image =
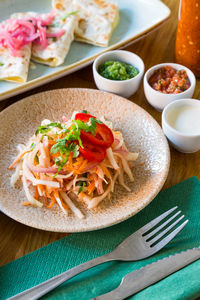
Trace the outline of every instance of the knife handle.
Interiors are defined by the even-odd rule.
[[[161,280],[179,270],[185,267],[196,260],[200,259],[200,247],[195,248],[185,251],[181,252],[174,255],[171,255],[151,264],[145,266],[135,271],[129,273],[122,279],[121,283],[117,288],[110,292],[92,299],[90,300],[108,300],[113,299],[118,300],[122,300],[136,293]]]
[[[27,290],[14,296],[7,299],[8,300],[35,300],[41,297],[57,287],[69,279],[77,275],[82,272],[105,262],[113,260],[111,253],[96,258],[86,262],[71,269],[46,281]]]

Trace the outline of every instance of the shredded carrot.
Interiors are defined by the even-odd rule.
[[[76,158],[77,161],[81,161],[82,162],[83,161],[83,157],[81,156],[80,156]]]
[[[71,169],[72,171],[73,169],[73,164],[72,160],[73,156],[73,153],[70,152],[68,160],[69,161],[69,165]]]
[[[38,190],[39,193],[39,189],[41,194],[42,194],[44,190],[44,186],[40,184],[36,185],[36,186]],[[34,173],[34,174],[36,178],[36,179],[40,179],[40,175],[38,173]]]
[[[75,175],[77,175],[81,174],[81,173],[85,168],[88,162],[89,161],[85,160],[81,157],[77,158],[76,162],[73,165],[73,159],[72,161],[73,156],[73,153],[70,153],[68,160],[69,164],[68,163],[67,167],[69,171],[73,171]]]
[[[82,199],[86,196],[84,192],[80,192],[80,194],[78,195],[80,199]]]
[[[38,200],[39,198],[39,193],[37,187],[35,187],[35,199]]]
[[[82,172],[85,168],[88,162],[87,160],[84,160],[79,169],[77,170],[80,172]]]
[[[55,197],[54,196],[50,196],[51,200],[51,203],[46,207],[49,208],[50,208],[54,205],[55,201]]]
[[[13,168],[15,165],[17,163],[22,159],[24,155],[30,152],[30,150],[24,152],[18,157],[17,158],[8,168],[9,170]]]
[[[80,166],[81,165],[83,161],[83,157],[81,156],[82,157],[77,157],[76,161],[77,162],[72,165],[76,166]]]
[[[46,196],[43,197],[44,201],[44,204],[47,208],[48,206],[48,200]]]
[[[69,209],[69,208],[67,204],[63,202],[61,198],[60,199],[61,203],[64,209],[70,210]]]
[[[37,165],[37,161],[36,163],[35,158],[33,162],[34,166],[36,166]]]
[[[56,141],[52,140],[49,140],[48,143],[49,145],[53,145],[56,144]]]
[[[88,192],[88,194],[90,194],[94,191],[95,187],[95,181],[94,181],[90,183],[87,188]]]
[[[61,155],[58,153],[54,153],[56,154],[52,153],[51,152],[51,156],[54,158],[57,158]]]
[[[32,204],[28,201],[24,202],[23,201],[22,205],[25,206],[31,205]]]
[[[111,178],[111,176],[110,172],[107,167],[102,164],[104,163],[100,163],[100,166],[105,174],[108,178]]]
[[[142,163],[138,163],[137,166],[142,166],[146,163],[143,162]]]
[[[67,204],[63,202],[63,201],[59,195],[59,192],[57,190],[53,193],[55,193],[55,196],[60,198],[60,201],[64,209],[70,210],[69,209],[69,208]]]

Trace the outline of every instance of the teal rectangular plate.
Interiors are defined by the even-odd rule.
[[[168,7],[159,0],[114,0],[118,3],[120,15],[120,20],[119,24],[113,33],[108,47],[104,48],[78,42],[74,41],[67,56],[63,65],[53,68],[40,64],[35,64],[37,68],[31,69],[30,67],[27,82],[22,84],[4,81],[0,81],[0,100],[13,96],[56,79],[71,73],[88,65],[99,55],[107,51],[119,48],[123,48],[129,44],[134,42],[143,37],[148,33],[155,29],[169,17],[170,11]],[[10,17],[12,13],[18,12],[35,11],[40,13],[49,12],[51,8],[51,0],[36,0],[32,1],[22,0],[0,0],[0,22]]]

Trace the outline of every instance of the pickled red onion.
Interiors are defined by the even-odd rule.
[[[55,32],[50,32],[52,33],[47,32],[47,26],[51,25],[55,15],[53,9],[46,17],[45,19],[42,19],[40,15],[33,17],[26,17],[22,19],[7,19],[4,23],[0,24],[0,46],[7,47],[10,51],[11,55],[16,56],[20,56],[20,50],[26,46],[32,43],[36,44],[41,45],[42,49],[45,49],[48,45],[48,38],[56,38],[61,37],[65,32],[64,28]]]

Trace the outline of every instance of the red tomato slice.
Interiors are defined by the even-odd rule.
[[[95,161],[99,162],[103,161],[106,155],[106,153],[105,149],[96,145],[94,145],[85,140],[82,140],[82,143],[84,148],[79,147],[79,151],[82,156],[89,161]]]
[[[75,116],[75,120],[77,120],[77,119],[83,122],[88,122],[90,118],[95,118],[96,120],[96,117],[92,115],[84,113],[77,113]]]
[[[112,132],[109,127],[104,124],[101,124],[97,123],[96,126],[96,132],[95,136],[88,132],[86,132],[82,130],[81,133],[81,139],[83,138],[95,145],[101,146],[102,147],[109,148],[112,144],[114,141],[114,137]],[[76,120],[78,119],[83,122],[88,122],[90,118],[97,118],[89,114],[80,113],[76,114],[75,119]]]

